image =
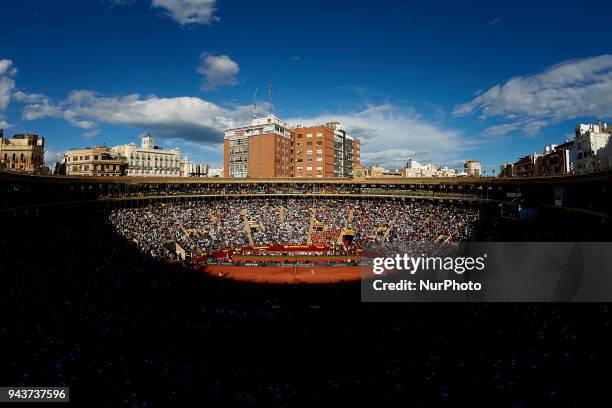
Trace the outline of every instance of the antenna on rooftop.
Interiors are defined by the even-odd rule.
[[[253,119],[256,119],[257,117],[257,93],[258,89],[256,87],[254,97],[254,104]]]
[[[268,87],[269,97],[269,114],[272,115],[272,96],[273,94],[272,81],[269,81]]]

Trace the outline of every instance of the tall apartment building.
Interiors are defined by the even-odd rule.
[[[141,138],[141,146],[137,147],[135,143],[126,144],[112,147],[112,151],[117,154],[126,158],[128,163],[127,176],[170,177],[181,177],[180,149],[176,148],[169,150],[165,150],[160,147],[155,145],[155,139],[152,135],[148,134]]]
[[[39,174],[44,171],[44,148],[45,138],[35,134],[17,134],[10,138],[5,138],[3,129],[0,129],[0,163],[2,168],[9,171],[21,171],[33,174]]]
[[[352,176],[354,169],[360,165],[360,141],[347,134],[344,126],[337,122],[331,122],[324,125],[305,127],[300,126],[293,128],[294,139],[293,148],[293,176],[298,177],[348,177]]]
[[[332,122],[325,125],[334,130],[334,177],[351,177],[355,166],[360,164],[360,141],[347,134],[346,129],[343,125],[337,122]]]
[[[107,146],[95,146],[97,147],[79,149],[66,151],[64,160],[66,169],[66,175],[73,176],[124,176],[126,173],[127,159],[119,155],[114,153]]]
[[[224,140],[224,174],[228,177],[252,177],[256,178],[279,177],[292,177],[292,132],[286,122],[271,114],[264,118],[254,118],[250,126],[225,130]]]
[[[332,128],[325,126],[315,126],[313,127],[299,127],[293,128],[294,135],[293,148],[293,175],[296,177],[334,177],[334,132]]]
[[[228,177],[351,177],[354,169],[360,165],[360,141],[347,134],[344,126],[337,122],[314,126],[289,128],[287,123],[272,115],[262,118],[253,118],[251,126],[226,130],[224,144],[224,175]]]

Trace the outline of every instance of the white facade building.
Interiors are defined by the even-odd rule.
[[[576,126],[574,144],[574,154],[575,162],[572,168],[573,171],[579,173],[608,169],[612,168],[612,128],[605,123],[597,124],[580,124]]]
[[[113,147],[112,151],[128,159],[128,163],[127,176],[133,176],[166,177],[181,177],[180,148],[175,148],[170,150],[166,150],[154,145],[155,140],[152,135],[148,134],[142,137],[141,147],[137,147],[135,143],[126,144]]]
[[[222,168],[208,168],[208,177],[224,177],[224,169]]]
[[[432,163],[429,163],[422,165],[417,161],[413,159],[409,159],[406,163],[406,167],[404,169],[404,177],[455,177],[461,175],[457,170],[449,168],[445,166],[439,166]]]
[[[207,177],[209,168],[208,164],[204,163],[196,163],[190,162],[188,158],[184,158],[180,163],[181,173],[181,177]]]

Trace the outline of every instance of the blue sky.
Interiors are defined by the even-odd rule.
[[[65,149],[98,144],[113,145],[137,140],[145,130],[155,134],[161,147],[179,147],[194,160],[222,164],[222,129],[249,123],[255,88],[259,88],[259,104],[264,110],[268,80],[274,81],[274,112],[292,124],[311,124],[336,119],[346,123],[349,132],[363,139],[363,162],[394,168],[410,157],[456,167],[466,158],[478,159],[489,169],[570,137],[576,123],[612,118],[612,3],[588,1],[419,2],[415,4],[394,0],[358,1],[125,0],[29,1],[0,2],[0,123],[9,134],[30,130],[47,137],[48,162],[58,158]]]

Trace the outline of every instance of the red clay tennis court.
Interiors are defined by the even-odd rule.
[[[361,268],[358,266],[239,266],[217,265],[206,265],[202,270],[210,275],[226,279],[259,283],[290,284],[331,284],[359,280],[361,275]]]

